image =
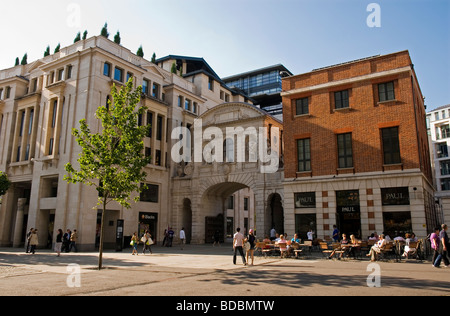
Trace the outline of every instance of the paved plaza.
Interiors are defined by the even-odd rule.
[[[445,268],[437,269],[432,267],[431,262],[411,260],[399,262],[380,262],[370,267],[370,260],[325,260],[319,252],[302,259],[281,259],[277,257],[256,257],[254,266],[243,267],[241,258],[237,257],[237,265],[233,265],[231,244],[218,247],[207,245],[194,246],[187,245],[185,249],[153,247],[153,254],[133,256],[130,249],[120,252],[104,252],[104,270],[97,271],[98,253],[77,253],[63,254],[58,258],[54,252],[41,250],[34,255],[27,254],[21,249],[0,249],[0,296],[142,296],[179,296],[184,297],[223,296],[255,297],[274,296],[333,296],[337,295],[354,296],[401,296],[405,295],[422,296],[450,296],[450,269]]]

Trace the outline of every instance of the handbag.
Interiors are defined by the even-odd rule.
[[[150,237],[147,241],[147,245],[153,245],[154,243],[152,239]]]
[[[244,245],[244,247],[243,247],[246,253],[247,252],[250,250],[251,246],[249,242],[245,242]]]

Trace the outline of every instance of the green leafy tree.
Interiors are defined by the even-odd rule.
[[[83,35],[82,39],[85,40],[87,39],[88,32],[86,29],[83,34]]]
[[[144,53],[142,45],[141,45],[138,50],[136,54],[138,56],[143,58],[144,57]]]
[[[59,42],[54,51],[55,54],[59,52],[60,52],[61,46]]]
[[[101,121],[102,129],[99,133],[92,134],[85,118],[80,121],[80,129],[74,129],[73,134],[82,149],[78,160],[79,170],[75,169],[69,162],[64,168],[69,174],[63,178],[70,183],[82,183],[86,185],[96,187],[99,194],[97,207],[102,207],[102,218],[99,251],[99,271],[102,267],[105,210],[109,202],[116,201],[129,210],[132,192],[140,192],[148,187],[140,185],[146,180],[146,174],[142,169],[150,162],[151,158],[144,155],[144,138],[150,126],[138,126],[138,117],[146,112],[146,106],[139,105],[142,88],[138,87],[133,92],[133,79],[130,79],[127,84],[118,91],[114,84],[111,93],[112,97],[107,106],[99,107],[95,116]],[[139,193],[134,200],[139,201]]]
[[[16,56],[15,65],[15,66],[19,66],[20,64],[19,58],[17,57]]]
[[[154,52],[152,56],[151,61],[152,63],[156,64],[156,53]]]
[[[10,180],[8,178],[7,174],[0,172],[0,197],[4,195],[5,195],[9,188],[10,188],[11,184]]]
[[[116,44],[120,44],[121,42],[121,38],[119,30],[114,37],[114,41]]]
[[[47,46],[46,51],[44,53],[44,57],[51,55],[50,54],[50,46]]]
[[[109,38],[108,28],[107,30],[108,25],[106,22],[103,28],[102,27],[101,33],[100,35],[104,37]]]

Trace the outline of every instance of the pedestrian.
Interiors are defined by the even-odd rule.
[[[332,237],[335,242],[338,242],[340,237],[340,233],[336,225],[333,225],[333,235]]]
[[[173,239],[175,235],[175,233],[170,226],[169,229],[167,233],[168,235],[168,241],[166,246],[168,247],[172,247]]]
[[[275,227],[273,227],[270,232],[270,240],[273,241],[276,239],[276,235],[277,233],[275,229]]]
[[[256,238],[254,234],[254,230],[252,229],[250,229],[246,241],[247,242],[250,244],[250,248],[249,249],[246,253],[247,262],[249,262],[249,255],[250,255],[252,262],[251,264],[253,267],[254,263],[254,258],[255,242]]]
[[[58,234],[57,232],[55,247],[54,249],[57,254],[57,257],[60,257],[62,247],[63,239],[63,233],[62,229],[58,229]]]
[[[184,229],[184,226],[180,231],[180,241],[181,249],[182,251],[186,242],[186,237]]]
[[[439,235],[440,241],[439,254],[434,264],[434,267],[439,268],[440,268],[441,261],[444,260],[444,264],[446,268],[449,267],[450,263],[448,257],[448,248],[450,247],[449,238],[447,232],[448,227],[446,224],[442,224],[442,229]]]
[[[240,228],[237,228],[233,238],[233,245],[234,253],[233,260],[233,264],[236,264],[236,260],[237,252],[238,250],[240,254],[241,255],[244,266],[246,266],[247,265],[243,250],[244,234],[243,236],[240,232]]]
[[[141,239],[141,242],[143,242],[143,253],[145,256],[145,251],[148,250],[149,250],[152,255],[151,245],[153,244],[153,240],[152,240],[150,232],[147,229]]]
[[[216,230],[214,234],[214,240],[213,247],[215,247],[216,243],[220,248],[220,231],[218,230]]]
[[[73,248],[75,252],[78,252],[76,244],[77,242],[78,237],[77,230],[74,230],[70,237],[70,245],[69,252],[71,252]]]
[[[31,235],[34,229],[35,228],[30,228],[30,229],[26,236],[26,253],[29,253],[30,251],[30,241]]]
[[[138,243],[138,240],[137,233],[135,232],[132,237],[130,245],[133,247],[132,254],[133,256],[134,254],[138,255],[137,247]]]
[[[35,254],[36,247],[37,247],[39,243],[38,242],[38,233],[37,235],[38,230],[36,229],[34,229],[30,237],[30,252],[31,254]]]
[[[69,252],[70,246],[70,241],[71,233],[70,229],[67,229],[67,230],[63,237],[63,251],[67,253]]]
[[[440,229],[441,228],[437,227],[433,230],[435,231],[430,235],[431,248],[433,249],[433,256],[432,261],[433,267],[436,260],[439,255],[440,238],[439,237]]]

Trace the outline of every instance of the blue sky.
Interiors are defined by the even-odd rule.
[[[119,29],[122,39],[122,45],[135,52],[142,43],[147,59],[155,52],[159,58],[169,54],[185,55],[205,58],[218,75],[223,77],[275,64],[282,63],[295,74],[308,72],[314,69],[365,57],[405,50],[409,50],[429,110],[450,103],[450,1],[446,0],[133,0],[129,1],[105,0],[16,0],[0,2],[2,41],[0,52],[0,69],[12,67],[16,57],[21,58],[26,51],[29,62],[41,58],[46,47],[50,45],[52,51],[59,42],[64,46],[70,45],[78,32],[88,30],[89,36],[98,35],[104,23],[108,21],[110,40]],[[369,28],[366,22],[369,15],[367,8],[370,3],[377,3],[380,8],[381,27]]]

